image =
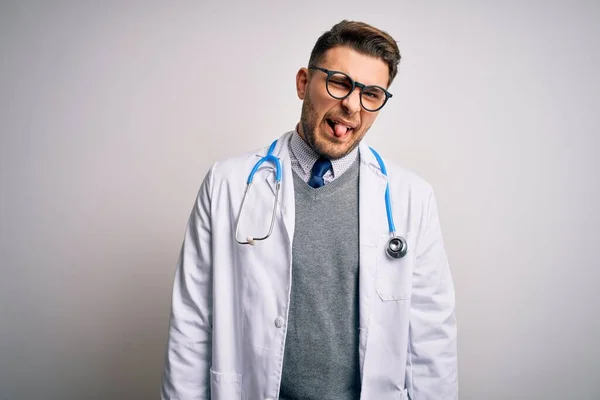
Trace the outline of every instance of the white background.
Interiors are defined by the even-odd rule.
[[[460,399],[598,399],[600,369],[600,263],[598,259],[600,185],[598,156],[600,119],[600,3],[593,1],[516,1],[390,2],[342,1],[234,3],[2,1],[0,13],[0,399],[157,399],[164,357],[173,274],[187,218],[203,175],[214,161],[268,144],[299,121],[301,103],[295,95],[295,72],[306,63],[316,38],[342,18],[362,20],[388,31],[397,40],[403,56],[398,77],[389,90],[394,94],[366,139],[387,158],[419,173],[436,188],[446,244],[456,285],[458,303]]]

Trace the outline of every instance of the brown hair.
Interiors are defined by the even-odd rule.
[[[328,31],[319,37],[311,53],[309,61],[309,66],[316,65],[321,62],[325,54],[329,49],[340,46],[346,46],[360,53],[370,56],[382,59],[388,65],[389,73],[389,80],[388,85],[391,84],[397,73],[398,67],[401,57],[396,41],[387,33],[363,22],[343,20],[335,25]]]

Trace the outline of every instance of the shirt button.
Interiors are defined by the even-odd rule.
[[[284,319],[281,317],[277,317],[274,322],[276,327],[279,328],[283,327],[284,323]]]

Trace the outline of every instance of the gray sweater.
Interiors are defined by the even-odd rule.
[[[333,181],[320,188],[312,189],[294,173],[296,217],[292,254],[292,281],[288,328],[285,347],[280,399],[350,400],[360,398],[360,386],[358,348],[358,284],[359,250],[358,202],[359,162],[358,157],[351,167]]]

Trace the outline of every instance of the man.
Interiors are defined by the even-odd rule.
[[[414,174],[383,160],[361,141],[391,95],[387,89],[396,75],[400,56],[397,45],[388,34],[364,23],[343,21],[318,38],[307,67],[299,70],[296,78],[297,94],[303,102],[301,118],[295,130],[279,138],[271,147],[213,164],[202,184],[187,227],[175,279],[167,356],[162,389],[162,399],[373,399],[447,400],[457,398],[456,335],[454,288],[442,239],[435,199],[430,185]],[[246,182],[253,168],[252,184],[246,193]]]

